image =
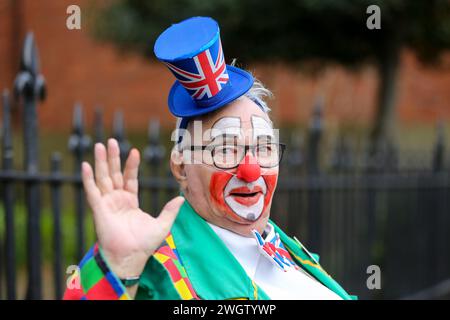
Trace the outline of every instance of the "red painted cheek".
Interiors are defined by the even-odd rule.
[[[263,211],[265,211],[273,196],[277,183],[277,181],[278,175],[273,174],[271,175],[264,175],[262,176],[265,181],[267,188],[267,190],[264,201],[264,207]]]
[[[221,205],[225,205],[224,195],[223,194],[225,187],[229,181],[232,177],[233,176],[223,172],[216,172],[214,173],[213,173],[211,178],[209,187],[211,196],[212,198],[216,203],[217,204]]]
[[[211,178],[209,187],[212,200],[220,210],[224,212],[235,220],[240,221],[246,221],[244,219],[233,212],[225,202],[224,196],[224,192],[225,188],[229,181],[233,176],[227,173],[221,172],[214,172]]]
[[[225,202],[224,195],[224,190],[229,181],[233,177],[230,174],[222,172],[217,172],[212,175],[209,186],[211,197],[216,206],[221,210],[231,217],[236,221],[246,221],[246,220],[234,213]],[[262,175],[263,178],[266,184],[267,190],[264,200],[263,212],[265,212],[273,196],[277,183],[278,175],[271,174],[269,175]]]
[[[224,195],[224,190],[227,184],[232,177],[232,175],[222,172],[216,172],[212,174],[209,187],[211,196],[211,197],[214,202],[221,210],[226,211],[229,209],[225,202]]]

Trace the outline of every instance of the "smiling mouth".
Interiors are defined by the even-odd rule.
[[[251,206],[255,204],[259,201],[260,197],[263,196],[262,189],[258,187],[257,187],[253,189],[255,190],[250,190],[247,188],[238,188],[230,191],[229,196],[231,197],[238,203],[245,206]]]
[[[230,196],[247,197],[252,197],[262,192],[243,193],[237,193],[233,192],[229,194],[231,195]]]

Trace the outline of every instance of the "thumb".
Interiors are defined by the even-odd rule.
[[[165,230],[169,231],[177,216],[180,208],[182,204],[183,204],[185,200],[184,197],[178,196],[177,196],[165,205],[157,219],[160,223],[162,228]]]

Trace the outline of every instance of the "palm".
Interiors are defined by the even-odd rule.
[[[152,239],[159,233],[157,228],[155,228],[156,220],[148,214],[139,209],[136,196],[131,193],[124,190],[115,190],[110,193],[102,197],[100,205],[102,211],[110,213],[108,218],[103,221],[96,223],[99,240],[104,250],[115,252],[131,252],[136,250],[147,251],[151,249]],[[156,240],[160,242],[163,240],[158,236]]]
[[[94,222],[99,244],[107,256],[111,263],[121,263],[130,259],[138,261],[141,265],[154,251],[166,237],[182,203],[182,198],[178,197],[171,201],[163,210],[158,218],[154,218],[140,209],[138,201],[138,179],[139,153],[135,148],[131,151],[126,163],[123,176],[120,167],[119,146],[113,138],[108,143],[108,150],[101,144],[95,145],[95,181],[91,166],[83,162],[83,181],[89,203],[94,215]]]

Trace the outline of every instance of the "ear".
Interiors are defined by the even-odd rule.
[[[183,156],[181,152],[176,149],[178,148],[173,148],[171,152],[170,163],[170,165],[171,171],[175,179],[178,183],[180,186],[181,190],[186,190],[187,184],[187,180],[186,176]]]

